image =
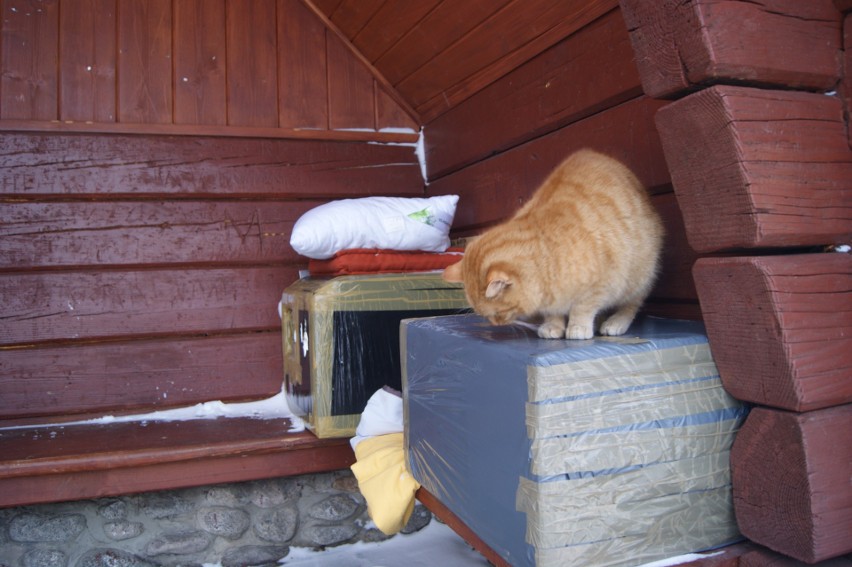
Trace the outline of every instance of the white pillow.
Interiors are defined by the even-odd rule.
[[[376,248],[396,250],[415,250],[443,252],[450,246],[449,233],[458,199],[457,194],[426,198],[371,197],[333,201],[310,210],[303,214],[294,225],[290,243],[297,253],[315,259],[327,259],[340,251],[355,248]]]

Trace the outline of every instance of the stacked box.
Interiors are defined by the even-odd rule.
[[[636,565],[680,554],[708,550],[740,539],[734,518],[728,460],[730,445],[748,410],[724,391],[701,322],[640,318],[623,337],[597,337],[588,341],[544,340],[521,326],[495,327],[474,314],[404,321],[401,331],[407,462],[415,478],[512,566],[595,566]]]
[[[281,304],[285,389],[288,404],[293,412],[304,417],[307,426],[319,437],[337,437],[352,436],[369,397],[384,386],[400,389],[399,332],[400,321],[405,318],[463,312],[468,306],[460,285],[444,283],[439,272],[346,276],[330,279],[301,279],[283,291]]]

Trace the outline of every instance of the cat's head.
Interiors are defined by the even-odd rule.
[[[487,318],[493,325],[504,325],[512,323],[520,316],[524,315],[523,298],[519,275],[515,269],[506,262],[495,262],[485,267],[481,266],[473,259],[466,255],[463,260],[446,268],[443,273],[443,279],[448,282],[463,283],[468,301],[476,313]]]

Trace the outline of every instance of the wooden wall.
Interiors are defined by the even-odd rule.
[[[648,188],[665,223],[667,233],[662,274],[645,310],[658,314],[698,318],[697,298],[690,271],[695,255],[687,243],[654,120],[655,112],[664,104],[644,96],[624,20],[616,8],[425,125],[428,194],[460,194],[460,202],[454,226],[457,236],[471,235],[502,220],[520,207],[554,167],[572,151],[588,146],[625,160]]]
[[[181,126],[176,132],[213,132],[217,134],[240,134],[236,128],[250,128],[248,135],[283,135],[275,130],[309,129],[314,130],[418,128],[416,121],[391,97],[395,94],[379,86],[370,71],[298,0],[55,0],[34,2],[30,0],[3,0],[0,4],[3,21],[0,48],[0,118],[8,128],[11,121],[54,122],[79,128],[122,128],[127,125]]]
[[[423,180],[414,151],[417,124],[376,82],[370,72],[303,4],[294,0],[61,0],[53,1],[3,0],[0,42],[0,392],[0,417],[12,420],[158,408],[215,400],[253,399],[277,393],[281,386],[280,322],[275,311],[281,292],[307,263],[288,246],[292,225],[303,212],[330,199],[378,194],[422,196]]]

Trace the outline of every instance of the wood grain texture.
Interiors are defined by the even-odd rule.
[[[58,341],[90,340],[128,336],[185,335],[277,329],[281,325],[275,309],[284,288],[296,273],[295,268],[228,269],[46,272],[0,275],[0,295],[4,300],[0,346]]]
[[[368,60],[375,61],[400,39],[410,27],[416,25],[420,20],[431,12],[442,0],[421,0],[415,3],[408,0],[386,0],[358,32],[353,35],[352,43]]]
[[[226,47],[222,40],[225,35],[226,25],[225,0],[173,0],[174,20],[174,124],[223,125],[228,121],[226,94]]]
[[[830,90],[839,78],[838,56],[841,46],[839,13],[829,0],[798,1],[794,0],[765,0],[757,2],[702,0],[649,2],[640,0],[620,0],[629,29],[644,90],[649,96],[666,97],[705,85],[717,83],[747,83],[782,86],[811,90]]]
[[[841,104],[837,97],[806,93],[762,90],[741,87],[715,86],[670,104],[657,113],[657,124],[692,247],[701,252],[735,248],[818,245],[846,241],[852,232],[852,153],[849,148]]]
[[[847,134],[849,138],[850,149],[852,146],[852,128],[849,123],[850,117],[852,114],[852,13],[845,15],[843,29],[844,35],[843,78],[839,86],[839,93],[843,100],[846,119]],[[852,12],[852,0],[849,0],[849,11]]]
[[[852,567],[852,556],[839,557],[822,561],[815,564],[803,562],[755,545],[751,549],[740,556],[738,565],[732,567],[806,567],[810,565],[815,565],[818,567]]]
[[[354,456],[346,438],[321,440],[307,432],[291,433],[289,419],[266,420],[234,418],[163,423],[151,422],[142,428],[138,423],[65,427],[58,426],[0,434],[0,452],[4,454],[0,471],[0,506],[17,506],[51,501],[72,500],[228,482],[339,470],[353,464]],[[115,439],[123,440],[120,448],[115,447]]]
[[[179,201],[157,201],[10,203],[0,205],[5,221],[0,228],[0,253],[4,257],[3,270],[33,267],[50,267],[234,263],[292,263],[299,258],[288,244],[293,225],[302,214],[320,202]]]
[[[106,196],[146,196],[159,199],[168,195],[246,198],[257,196],[279,199],[324,199],[382,194],[400,196],[422,194],[423,181],[413,147],[349,142],[306,141],[240,138],[97,135],[18,133],[0,135],[0,195],[44,199],[50,195],[63,198]]]
[[[669,175],[654,122],[654,114],[664,103],[644,97],[639,97],[609,110],[571,124],[551,133],[477,163],[430,183],[427,187],[428,194],[458,194],[460,199],[453,225],[454,230],[463,231],[491,225],[506,218],[524,203],[550,172],[572,152],[585,147],[590,147],[609,154],[625,162],[648,188],[669,187]]]
[[[117,15],[118,39],[117,38],[119,72],[117,76],[117,115],[120,122],[139,124],[172,122],[173,89],[172,60],[172,21],[171,0],[118,0]]]
[[[56,120],[58,116],[57,95],[58,76],[58,38],[56,32],[58,28],[59,6],[56,2],[33,3],[26,0],[4,0],[0,5],[2,20],[2,36],[0,40],[0,119]],[[32,42],[30,38],[40,38]]]
[[[846,405],[798,414],[766,408],[757,408],[752,411],[735,439],[731,456],[731,470],[735,511],[739,528],[750,540],[806,563],[813,563],[852,552],[852,486],[849,482],[852,472],[852,438],[847,433],[852,430],[852,405]]]
[[[425,147],[430,180],[434,179],[495,153],[505,150],[577,120],[616,105],[641,94],[640,81],[633,62],[633,53],[620,12],[614,10],[469,98],[426,125]]]
[[[112,123],[116,122],[116,74],[117,62],[116,39],[116,0],[60,0],[59,51],[62,55],[59,61],[59,95],[59,119],[65,121],[86,121]]]
[[[63,346],[5,349],[0,351],[0,410],[5,420],[37,416],[42,420],[85,413],[99,415],[119,411],[145,412],[172,407],[189,406],[213,400],[234,401],[266,398],[280,392],[282,360],[280,332],[254,332],[204,337],[179,337],[138,339],[121,341],[68,343]],[[160,328],[160,335],[168,329]]]
[[[322,102],[328,100],[327,56],[326,51],[326,29],[322,22],[309,11],[300,0],[279,0],[279,55],[278,59],[279,95],[281,102],[279,106],[279,125],[288,128],[306,128],[329,129],[329,107]]]
[[[588,24],[615,7],[615,0],[593,0],[584,2],[554,3],[547,0],[515,0],[466,36],[443,51],[395,86],[418,112],[424,123],[428,123],[445,111],[525,62]]]
[[[278,126],[277,35],[277,17],[275,0],[253,0],[249,2],[237,0],[226,0],[227,67],[228,71],[227,92],[228,124],[239,126],[272,127]]]
[[[702,258],[695,263],[694,276],[714,357],[726,389],[739,399],[764,405],[797,411],[807,411],[852,402],[852,327],[852,255],[837,253],[754,257]]]
[[[365,129],[372,130],[376,128],[375,116],[374,81],[367,68],[358,61],[340,39],[329,33],[327,37],[328,60],[329,124],[332,129]]]

